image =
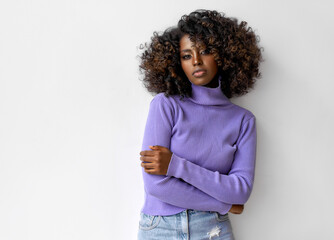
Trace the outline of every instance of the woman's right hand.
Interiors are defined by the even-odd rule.
[[[245,205],[232,205],[231,209],[229,211],[230,213],[237,214],[241,214],[243,212],[244,206]]]

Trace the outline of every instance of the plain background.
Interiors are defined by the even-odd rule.
[[[215,9],[247,22],[260,37],[265,62],[261,66],[263,76],[249,94],[231,101],[252,111],[257,116],[258,141],[257,164],[254,190],[242,215],[230,215],[237,240],[331,239],[334,233],[332,222],[334,195],[333,126],[334,118],[333,71],[334,35],[332,5],[330,1],[247,0],[205,1],[201,0],[185,1],[165,1],[143,0],[139,1],[63,0],[53,1],[49,0],[11,1],[0,0],[0,240],[41,240],[136,239],[139,215],[144,199],[139,153],[150,101],[153,97],[143,86],[139,79],[138,63],[139,45],[150,40],[153,31],[160,31],[175,24],[182,15],[200,8]]]

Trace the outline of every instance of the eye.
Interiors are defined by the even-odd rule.
[[[203,55],[205,55],[210,54],[210,50],[208,49],[204,49],[206,50],[202,50],[201,53]]]
[[[180,57],[183,58],[181,59],[187,60],[191,58],[191,55],[187,54]]]

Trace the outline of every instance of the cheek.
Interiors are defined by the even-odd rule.
[[[214,59],[212,59],[210,63],[211,69],[216,72],[218,71],[218,65]]]
[[[187,65],[190,65],[184,62],[180,64],[182,65],[181,66],[185,74],[188,75],[188,74],[190,70],[189,66]]]
[[[216,61],[215,60],[213,55],[210,55],[206,57],[205,60],[205,65],[211,69],[212,70],[218,69],[218,65]]]

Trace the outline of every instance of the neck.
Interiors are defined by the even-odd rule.
[[[190,98],[189,96],[189,100],[197,104],[204,105],[223,105],[230,104],[230,103],[229,99],[225,96],[221,89],[221,80],[222,80],[221,76],[218,76],[218,77],[212,80],[213,81],[212,85],[207,84],[206,86],[198,85],[194,84],[190,81],[192,88],[192,94]]]
[[[220,83],[219,77],[217,74],[208,84],[204,85],[202,85],[202,86],[210,88],[216,88],[218,87]]]

